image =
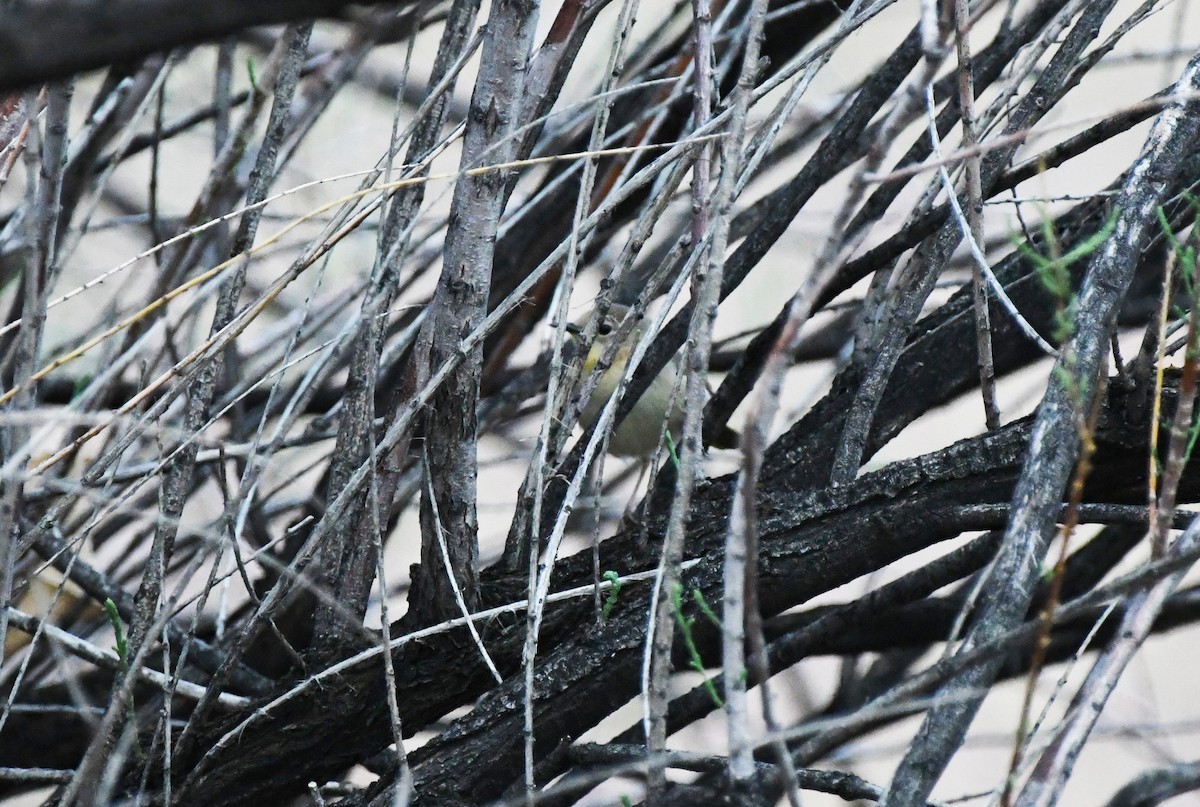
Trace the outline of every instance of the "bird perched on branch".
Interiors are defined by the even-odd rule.
[[[685,413],[684,406],[685,383],[680,380],[684,354],[680,350],[661,370],[609,439],[608,452],[620,456],[646,456],[659,448],[665,422],[671,440],[678,441],[681,437]],[[618,387],[634,348],[644,333],[644,326],[639,322],[629,331],[617,351],[611,365],[603,373],[581,413],[581,425],[590,429]],[[591,375],[614,337],[618,326],[629,314],[629,307],[613,303],[599,326],[583,366],[583,373]],[[738,434],[724,425],[710,445],[720,448],[735,448],[738,443]],[[576,334],[581,330],[579,326],[569,326],[568,330]]]

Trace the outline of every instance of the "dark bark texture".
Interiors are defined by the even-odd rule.
[[[808,790],[897,807],[952,800],[944,774],[969,756],[981,790],[1020,806],[1066,803],[1112,690],[1145,643],[1200,622],[1200,590],[1184,581],[1200,554],[1200,473],[1192,465],[1200,344],[1195,266],[1200,237],[1200,44],[1183,25],[1169,52],[1143,30],[1175,5],[1037,0],[1013,4],[695,1],[631,14],[609,1],[217,2],[52,0],[7,3],[0,22],[0,252],[0,694],[0,795],[40,793],[52,804],[245,805],[570,805],[591,794],[655,805],[795,804]],[[1200,788],[1195,762],[1151,765],[1132,752],[1123,788],[1088,795],[1113,807],[1151,805]],[[838,762],[860,741],[911,716],[916,727],[894,755],[891,781],[867,782]],[[972,748],[981,700],[1005,687],[1028,695],[1000,752]],[[604,438],[649,421],[661,447],[633,460],[606,455]],[[799,685],[819,657],[839,660],[840,674],[822,699]],[[1074,663],[1074,674],[1041,724],[1048,682]],[[580,421],[590,396],[616,394],[611,412]],[[673,643],[650,634],[665,602],[673,613]]]

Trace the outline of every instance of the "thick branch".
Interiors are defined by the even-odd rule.
[[[215,39],[252,26],[284,23],[314,18],[339,16],[351,3],[347,0],[213,0],[205,3],[200,14],[195,3],[182,0],[39,0],[9,4],[0,18],[0,91],[20,88],[115,63],[133,60],[155,52]],[[419,6],[419,0],[401,0],[397,8]],[[372,4],[379,0],[358,0],[357,5]]]

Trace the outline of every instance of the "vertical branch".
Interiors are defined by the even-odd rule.
[[[554,464],[550,457],[558,458],[566,435],[566,429],[551,430],[552,424],[560,423],[563,406],[561,382],[569,304],[580,259],[590,239],[582,236],[582,223],[593,206],[591,199],[599,160],[592,156],[584,163],[565,263],[555,291],[553,319],[557,323],[551,357],[551,371],[539,436],[522,490],[532,481],[534,488],[529,509],[514,519],[514,526],[522,517],[531,523],[522,551],[527,553],[527,594],[529,605],[526,634],[521,661],[524,678],[524,780],[526,801],[534,800],[535,764],[534,690],[538,641],[545,604],[540,578],[548,580],[555,560],[551,553],[544,564],[538,554],[542,531],[541,523],[544,496]],[[599,89],[597,107],[588,146],[589,152],[603,148],[613,103],[608,91],[624,71],[627,44],[640,4],[638,0],[624,0],[617,21],[616,40],[611,48],[606,73]],[[556,45],[560,41],[553,32],[569,29],[566,21],[575,19],[581,9],[577,2],[564,3],[548,39]],[[603,472],[603,456],[592,469],[599,498]],[[551,45],[549,41],[531,64],[531,80],[538,80],[532,71],[549,57],[542,56]],[[549,84],[553,78],[542,76],[542,83]]]
[[[1158,558],[1166,554],[1169,534],[1175,511],[1184,468],[1190,458],[1191,442],[1196,434],[1193,419],[1197,389],[1197,364],[1200,347],[1200,314],[1194,295],[1190,302],[1184,360],[1175,412],[1173,417],[1167,456],[1164,467],[1160,494],[1155,511],[1157,517],[1151,537],[1153,557]],[[1186,267],[1184,271],[1194,274],[1194,267]],[[1193,296],[1196,288],[1192,284]]]
[[[643,684],[645,702],[646,750],[650,757],[660,756],[666,744],[666,716],[675,624],[674,608],[683,600],[679,593],[684,532],[701,443],[701,421],[707,389],[705,382],[722,267],[728,223],[727,219],[732,183],[723,182],[726,198],[713,238],[694,266],[691,292],[696,303],[689,328],[689,338],[685,366],[686,390],[677,479],[659,569],[652,612]],[[692,76],[694,84],[693,127],[699,130],[711,119],[714,54],[710,0],[693,0],[693,20],[694,55]],[[704,144],[693,165],[692,188],[692,243],[703,246],[710,224],[710,183],[714,144]],[[666,781],[664,767],[657,765],[650,767],[648,785],[652,800],[661,798]],[[727,151],[733,162],[723,164],[723,178],[736,175],[735,166],[740,163],[740,136],[735,149]],[[744,121],[746,98],[740,98],[742,116]],[[716,277],[715,291],[710,281]]]
[[[464,175],[456,182],[443,258],[443,269],[417,345],[417,371],[427,377],[449,359],[462,357],[432,397],[422,416],[433,491],[422,496],[421,514],[422,538],[420,577],[415,578],[411,613],[417,621],[434,622],[456,615],[453,575],[468,607],[474,607],[478,599],[477,488],[477,412],[482,364],[482,347],[473,346],[463,355],[462,341],[483,322],[489,295],[496,234],[504,203],[507,172],[487,171]],[[484,156],[499,163],[514,158],[519,144],[513,136],[522,102],[523,79],[532,44],[538,8],[527,0],[504,0],[493,6],[464,138],[462,168],[478,167]],[[442,568],[431,497],[436,498],[446,537],[450,568]]]
[[[854,400],[846,414],[841,438],[832,463],[829,479],[833,485],[845,485],[858,473],[879,400],[887,384],[902,344],[934,286],[940,270],[959,240],[956,233],[944,230],[935,238],[926,240],[899,272],[889,269],[875,273],[855,337],[853,366],[858,370],[860,381]],[[932,0],[922,0],[919,27],[923,65],[909,100],[915,104],[921,95],[929,96],[936,73],[946,57],[946,30],[940,7]],[[823,255],[833,256],[828,252],[846,236],[845,227],[836,227]],[[935,126],[931,132],[931,148],[937,147]]]
[[[971,51],[969,39],[970,11],[967,0],[955,0],[954,8],[956,49],[958,60],[958,95],[963,134],[963,148],[969,155],[965,162],[965,187],[970,234],[975,244],[982,245],[986,243],[983,223],[981,163],[982,157],[977,148],[978,142],[974,108],[975,94]],[[1000,417],[995,394],[995,377],[987,287],[982,269],[973,263],[972,276],[980,382],[986,425],[989,430],[999,429]],[[953,193],[953,188],[948,188],[947,193]]]
[[[29,147],[26,151],[28,186],[28,202],[23,214],[28,227],[30,248],[23,274],[23,308],[20,329],[15,342],[13,383],[17,391],[5,411],[18,411],[30,408],[34,402],[34,391],[30,382],[41,353],[49,294],[59,270],[55,251],[59,221],[63,170],[67,153],[67,127],[74,86],[68,82],[52,86],[48,92],[45,133],[42,138],[34,116],[29,122]],[[28,425],[0,428],[0,595],[0,602],[10,603],[17,559],[16,549],[24,486],[25,462],[31,450]],[[8,609],[0,614],[0,663],[4,657],[3,644],[7,637]],[[31,92],[25,103],[28,109],[37,109]]]
[[[215,111],[213,123],[213,136],[214,156],[219,156],[226,144],[230,131],[231,103],[233,64],[237,39],[229,37],[220,42],[217,48],[213,93],[213,103]]]
[[[754,1],[747,21],[745,51],[733,100],[728,137],[721,142],[721,170],[714,202],[716,216],[706,265],[698,268],[693,279],[694,308],[685,367],[687,374],[687,406],[683,430],[684,458],[695,462],[701,453],[706,373],[711,349],[712,331],[724,278],[725,255],[729,238],[729,219],[743,157],[747,115],[755,83],[761,67],[759,62],[767,5],[765,0]],[[754,607],[757,582],[757,539],[752,510],[742,532],[737,531],[732,519],[726,541],[724,626],[734,635],[724,635],[723,678],[728,693],[740,690],[738,701],[730,700],[728,717],[730,744],[729,772],[735,784],[745,782],[753,768],[750,743],[745,742],[746,721],[745,700],[744,665],[737,665],[747,612],[737,608],[745,596],[746,611]],[[679,532],[678,543],[681,552],[694,469],[683,466],[668,524]],[[753,499],[757,485],[740,481]],[[665,703],[661,719],[665,730]]]
[[[1164,262],[1159,312],[1155,323],[1148,324],[1141,354],[1137,361],[1142,366],[1153,352],[1154,382],[1152,391],[1147,475],[1148,520],[1151,538],[1159,533],[1158,491],[1159,457],[1158,449],[1159,431],[1162,415],[1162,398],[1165,370],[1166,331],[1170,312],[1173,283],[1173,270],[1177,260],[1178,252],[1172,251]],[[1146,349],[1152,337],[1153,341],[1152,351]]]
[[[349,478],[374,452],[377,392],[376,383],[390,309],[400,286],[402,260],[425,193],[426,183],[416,182],[397,191],[391,199],[382,225],[374,275],[356,324],[360,331],[354,342],[333,460],[330,469],[325,499],[330,502],[345,490]],[[379,513],[367,514],[366,491],[361,488],[345,525],[322,542],[312,569],[322,585],[327,585],[335,600],[360,616],[365,612],[377,565],[375,550],[384,537],[372,534],[377,524],[387,525],[400,470],[405,466],[404,458],[388,454],[379,466],[372,462],[370,490],[376,491]],[[429,92],[457,74],[455,68],[474,29],[479,7],[479,0],[457,0],[451,7],[428,82]],[[423,165],[435,148],[444,120],[451,84],[434,96],[432,108],[418,121],[404,161],[410,165]],[[316,610],[314,657],[323,658],[335,656],[344,636],[345,612],[322,605]],[[414,176],[425,176],[429,170],[425,164]]]
[[[210,416],[210,409],[224,363],[224,352],[218,352],[200,370],[188,386],[182,428],[184,445],[172,449],[173,456],[164,469],[160,489],[160,508],[153,541],[136,598],[138,611],[130,627],[130,645],[136,648],[147,638],[146,630],[158,606],[164,578],[192,480],[199,445],[195,438]],[[253,206],[264,199],[275,177],[275,158],[285,133],[288,114],[313,25],[290,26],[281,43],[280,60],[271,60],[277,71],[264,77],[274,88],[275,96],[266,132],[249,179],[246,201]],[[235,319],[249,261],[248,256],[239,260],[222,284],[209,335],[213,337]],[[242,217],[232,248],[234,256],[248,251],[253,242],[261,216],[261,207],[254,207]]]
[[[698,130],[708,123],[712,115],[713,72],[715,55],[713,51],[712,12],[710,0],[692,0],[694,20],[693,30],[694,40],[693,78],[695,86],[693,113],[693,127]],[[698,154],[693,169],[692,198],[692,237],[695,244],[703,243],[709,222],[709,204],[712,158],[716,148],[715,144],[707,143]]]

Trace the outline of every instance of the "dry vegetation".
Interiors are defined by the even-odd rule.
[[[62,805],[645,803],[660,805],[815,803],[812,791],[900,807],[959,797],[977,805],[1150,804],[1200,787],[1198,766],[1170,753],[1133,759],[1107,789],[1083,789],[1074,773],[1116,688],[1160,634],[1200,619],[1200,599],[1184,578],[1200,554],[1200,525],[1185,506],[1200,496],[1200,478],[1189,465],[1196,394],[1195,254],[1200,222],[1200,10],[1189,0],[942,0],[754,0],[501,2],[211,3],[41,1],[0,11],[0,312],[0,602],[0,793]],[[605,455],[605,441],[653,377],[682,349],[684,423],[638,484],[635,463]],[[576,424],[600,372],[580,372],[600,317],[613,303],[629,307],[635,372],[593,430]],[[984,698],[1007,690],[999,751],[957,778]],[[885,735],[899,744],[882,766],[855,760],[855,745]],[[742,435],[737,450],[703,449],[732,420]],[[1163,711],[1195,715],[1187,698]]]

